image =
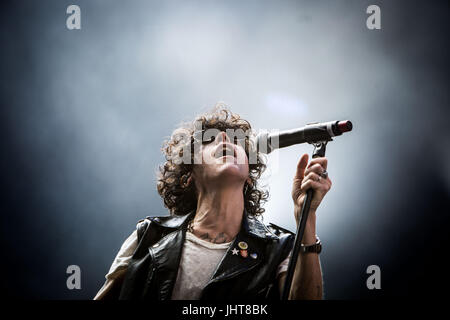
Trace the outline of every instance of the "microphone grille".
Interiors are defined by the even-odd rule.
[[[337,126],[342,133],[350,131],[353,129],[353,125],[352,122],[348,120],[343,120],[345,121],[339,121]]]

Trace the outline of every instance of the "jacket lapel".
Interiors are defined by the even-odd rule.
[[[185,240],[186,228],[185,226],[189,219],[192,213],[179,217],[158,217],[151,220],[162,229],[165,235],[156,243],[149,247],[149,252],[154,263],[155,273],[154,277],[158,287],[158,300],[166,300],[171,298],[171,294],[176,280],[181,256],[182,248]]]
[[[278,239],[278,237],[272,234],[260,221],[255,218],[248,216],[247,212],[244,212],[243,221],[241,229],[223,257],[212,277],[205,288],[212,283],[232,278],[242,273],[249,271],[261,263],[264,259],[264,254],[267,240]],[[247,252],[247,257],[243,257],[240,252],[239,242],[244,242],[248,245]],[[235,251],[239,251],[237,255]]]

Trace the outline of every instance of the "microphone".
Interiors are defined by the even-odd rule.
[[[256,140],[259,151],[267,154],[278,148],[284,148],[295,144],[308,143],[312,144],[325,141],[332,141],[332,137],[341,135],[345,132],[351,131],[353,127],[352,123],[348,119],[343,121],[333,121],[321,123],[312,123],[300,128],[273,133],[263,133],[258,135]]]

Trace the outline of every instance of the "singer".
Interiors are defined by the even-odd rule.
[[[122,245],[106,276],[106,281],[94,299],[99,300],[125,299],[152,300],[180,299],[185,300],[228,300],[232,299],[271,300],[280,299],[294,238],[291,232],[273,224],[265,225],[257,218],[265,212],[261,205],[267,200],[268,193],[258,187],[258,180],[266,167],[264,155],[258,153],[255,161],[249,162],[249,155],[254,147],[248,135],[241,144],[227,134],[230,129],[245,132],[252,131],[250,123],[231,111],[226,105],[218,103],[213,110],[198,117],[193,123],[184,124],[174,132],[162,149],[167,161],[159,167],[157,189],[171,215],[147,218],[138,222],[137,227]],[[297,225],[306,190],[312,188],[314,193],[302,243],[302,249],[298,258],[288,299],[322,299],[322,277],[319,256],[321,244],[316,234],[316,210],[331,186],[331,181],[327,173],[327,158],[316,158],[308,163],[308,155],[304,154],[299,160],[293,181],[291,197],[294,203],[294,214]],[[201,130],[215,129],[217,134],[202,139],[198,149],[193,146],[198,139],[194,123],[201,123]],[[181,156],[193,161],[178,161]],[[195,150],[187,157],[186,150]]]

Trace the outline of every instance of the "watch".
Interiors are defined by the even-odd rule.
[[[319,254],[322,250],[322,245],[320,240],[316,235],[316,243],[311,245],[307,245],[301,244],[300,251],[302,253],[317,253]]]

